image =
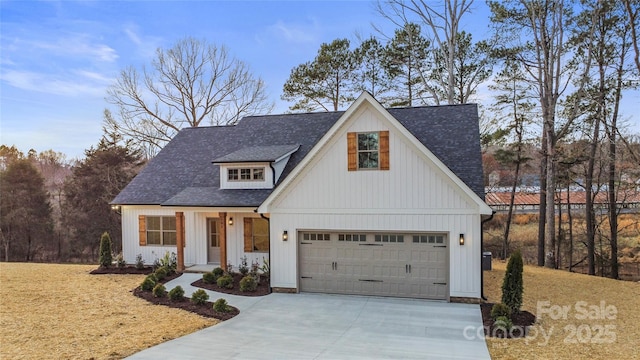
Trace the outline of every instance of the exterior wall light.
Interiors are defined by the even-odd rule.
[[[459,236],[459,245],[461,245],[461,246],[465,244],[465,239],[464,234],[461,233]]]
[[[230,217],[228,220],[228,225],[232,226],[234,222],[233,221],[233,217]]]
[[[114,204],[112,205],[111,206],[111,210],[117,213],[117,214],[121,214],[121,206],[119,205]]]
[[[283,241],[287,241],[288,239],[288,231],[286,230],[284,230],[282,235],[282,239]]]

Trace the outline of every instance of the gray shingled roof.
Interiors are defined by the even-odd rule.
[[[243,148],[213,160],[213,163],[226,163],[249,162],[272,162],[287,154],[294,152],[300,147],[296,144],[294,145],[284,145],[262,146],[252,146]]]
[[[122,191],[111,203],[123,205],[144,205],[235,207],[258,207],[273,190],[242,190],[220,189],[219,166],[213,165],[212,161],[223,162],[227,156],[231,159],[236,156],[258,159],[257,148],[271,149],[271,154],[265,155],[265,159],[272,159],[277,152],[299,143],[299,149],[293,153],[279,180],[281,182],[340,117],[345,112],[329,112],[323,113],[289,114],[244,117],[236,126],[190,128],[181,130],[139,174]],[[484,200],[484,193],[477,108],[475,104],[389,109],[390,113],[479,196]]]

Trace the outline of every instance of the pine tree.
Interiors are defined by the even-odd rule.
[[[99,260],[100,267],[105,268],[109,268],[111,265],[113,260],[112,255],[112,244],[111,239],[108,232],[104,232],[101,237],[100,241]]]
[[[506,271],[502,286],[502,303],[510,308],[512,314],[516,314],[519,312],[522,305],[523,297],[523,260],[519,250],[512,254],[507,265]]]

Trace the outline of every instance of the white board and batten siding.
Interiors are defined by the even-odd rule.
[[[297,232],[305,230],[352,231],[414,233],[445,233],[449,240],[449,296],[480,298],[480,239],[481,233],[480,212],[478,204],[424,153],[385,117],[371,106],[363,106],[346,121],[288,185],[274,199],[269,207],[271,218],[271,244],[272,270],[272,287],[299,288],[298,243]],[[369,132],[389,130],[390,171],[375,170],[347,171],[347,132]],[[459,234],[465,234],[465,246],[458,245]],[[288,230],[289,241],[280,240],[283,230]]]

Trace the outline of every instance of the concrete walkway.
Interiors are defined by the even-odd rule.
[[[490,359],[485,340],[476,336],[478,328],[482,326],[481,313],[478,305],[461,304],[407,299],[319,294],[273,294],[262,297],[245,297],[209,292],[211,301],[223,296],[232,305],[240,309],[241,313],[233,319],[186,336],[156,346],[133,355],[128,359],[201,359],[205,358],[228,359]],[[180,284],[188,296],[196,289],[188,284],[201,277],[196,274],[186,274],[167,284],[167,290]]]

